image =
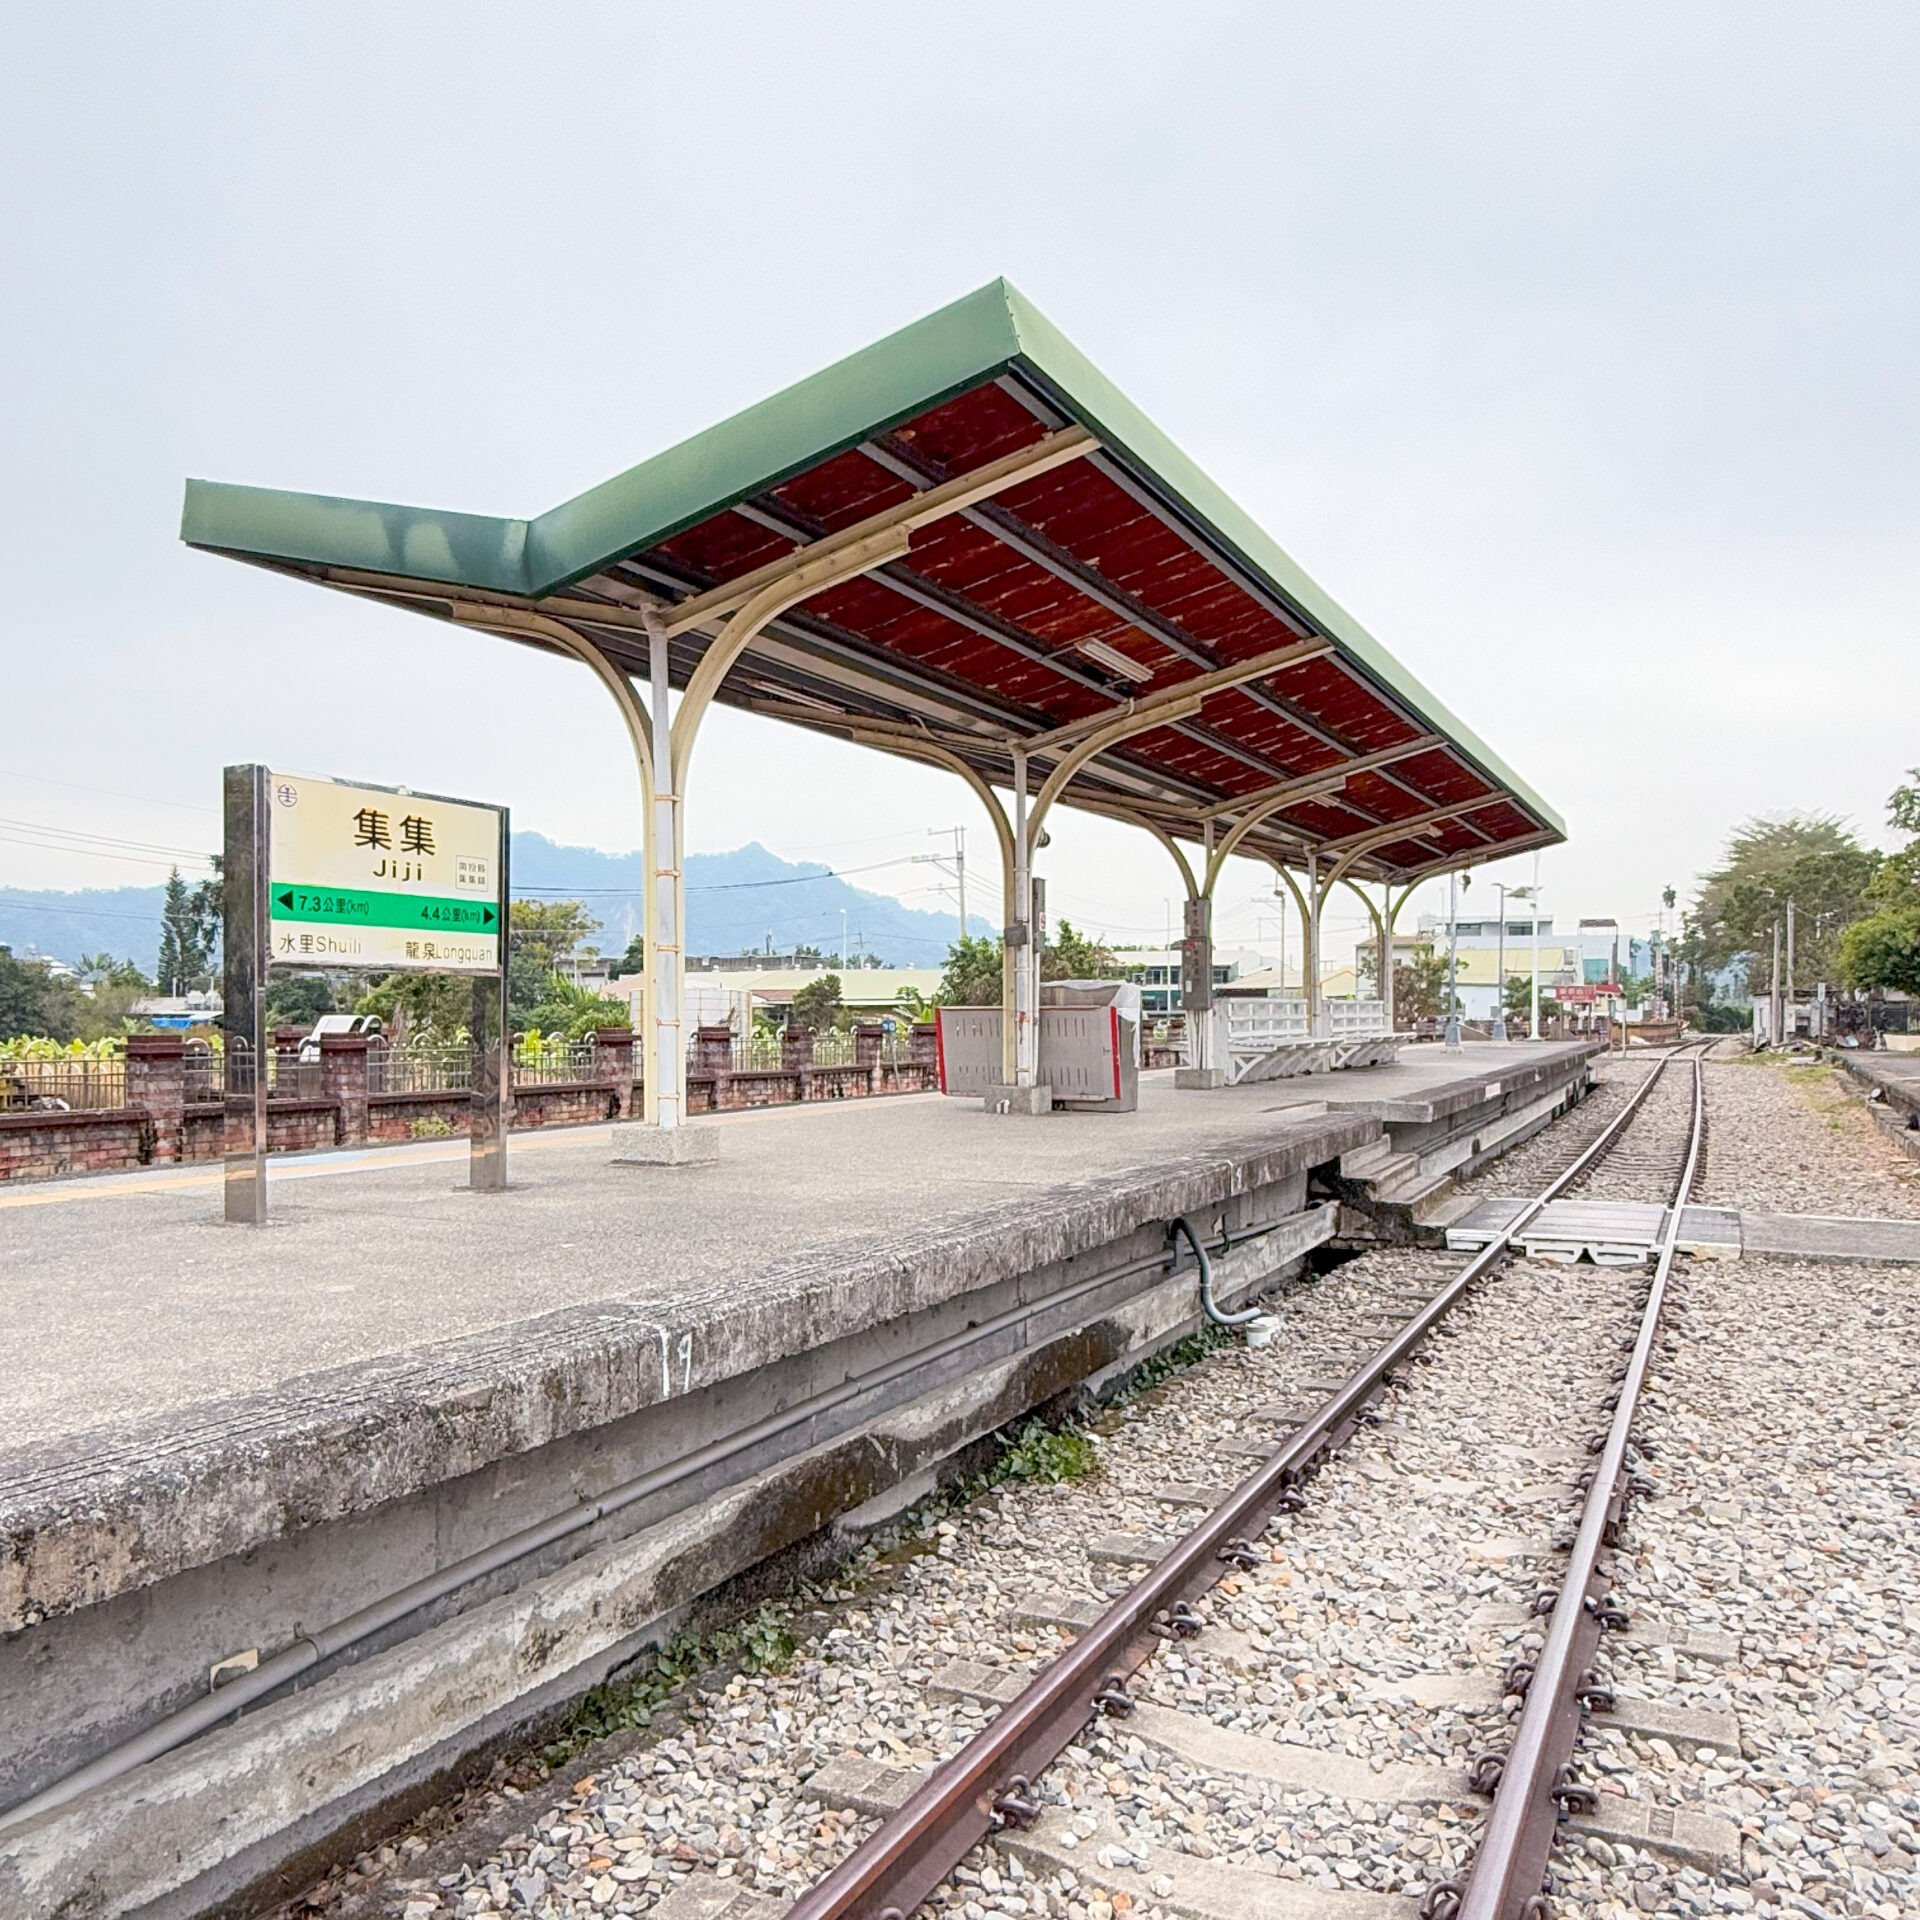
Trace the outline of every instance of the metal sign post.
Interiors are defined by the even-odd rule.
[[[267,1049],[266,988],[272,968],[468,974],[474,978],[472,1033],[475,1058],[470,1146],[471,1184],[477,1190],[504,1189],[511,1042],[507,1019],[509,814],[502,808],[416,792],[240,766],[225,770],[224,995],[230,1152],[226,1164],[226,1219],[260,1225],[266,1218],[266,1164],[270,1057]]]
[[[470,1121],[470,1186],[477,1191],[504,1191],[507,1185],[506,1138],[510,1115],[511,1037],[508,1014],[509,968],[509,813],[504,807],[498,812],[497,861],[501,936],[498,942],[498,966],[495,974],[474,978],[470,1031],[475,1052]]]
[[[227,1147],[224,1183],[224,1216],[229,1222],[262,1225],[266,1217],[266,1157],[268,1144],[267,979],[269,968],[266,889],[269,872],[267,770],[258,766],[236,766],[224,771],[223,952],[224,1104]]]

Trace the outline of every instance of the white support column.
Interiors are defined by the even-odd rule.
[[[1005,855],[1009,858],[1003,930],[1002,1004],[1002,1072],[1009,1077],[986,1092],[986,1111],[1003,1114],[1044,1114],[1052,1109],[1051,1091],[1040,1076],[1038,1058],[1038,992],[1040,957],[1035,920],[1035,885],[1032,872],[1032,845],[1041,816],[1039,809],[1030,812],[1028,758],[1023,750],[1013,750],[1013,809]]]
[[[1206,1077],[1199,1084],[1214,1084],[1207,1070],[1230,1063],[1214,1060],[1211,915],[1212,891],[1217,872],[1215,858],[1215,823],[1210,817],[1203,825],[1203,870],[1207,878],[1202,892],[1187,901],[1185,932],[1188,944],[1189,962],[1187,970],[1197,992],[1182,995],[1187,1012],[1188,1063]]]
[[[685,1119],[686,1037],[683,1031],[684,967],[681,872],[682,822],[671,741],[668,639],[661,624],[649,624],[650,708],[654,770],[652,855],[648,878],[647,972],[652,1001],[645,1071],[656,1123],[664,1133],[678,1129]]]
[[[1015,1086],[1031,1088],[1037,1083],[1036,981],[1038,968],[1033,948],[1032,883],[1032,851],[1029,841],[1028,800],[1028,760],[1024,751],[1013,754],[1014,784],[1015,897],[1016,931],[1010,930],[1018,943],[1013,970],[1014,986]]]
[[[1321,920],[1324,895],[1318,876],[1318,852],[1310,851],[1307,856],[1305,897],[1307,912],[1303,962],[1303,986],[1307,1002],[1309,1031],[1315,1037],[1322,1036],[1320,981],[1320,950]]]
[[[1393,889],[1390,881],[1383,884],[1382,902],[1379,925],[1377,957],[1377,973],[1380,996],[1383,1006],[1385,1028],[1390,1034],[1394,1029],[1393,955],[1393,926],[1394,910],[1392,898]]]

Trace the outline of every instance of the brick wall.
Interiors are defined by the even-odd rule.
[[[112,1170],[145,1164],[151,1159],[152,1133],[146,1112],[130,1108],[93,1112],[29,1112],[0,1114],[0,1182]]]
[[[223,1102],[185,1100],[184,1046],[174,1035],[139,1036],[129,1042],[129,1088],[142,1098],[105,1112],[0,1113],[0,1183],[162,1164],[217,1161],[228,1150],[229,1121]],[[395,1143],[425,1136],[415,1130],[421,1121],[443,1121],[450,1135],[463,1136],[470,1130],[470,1096],[464,1091],[368,1095],[365,1043],[323,1046],[323,1097],[269,1101],[269,1151],[293,1152],[360,1143]],[[708,1071],[689,1074],[688,1110],[698,1113],[928,1091],[937,1085],[937,1069],[915,1033],[915,1059],[899,1064],[881,1063],[877,1029],[859,1036],[867,1063],[843,1067],[813,1067],[810,1032],[794,1037],[781,1068],[734,1073],[716,1036],[704,1053]],[[511,1125],[514,1130],[599,1123],[642,1112],[642,1087],[632,1076],[632,1044],[619,1045],[620,1035],[604,1036],[605,1073],[599,1081],[520,1086],[513,1091]],[[245,1144],[239,1121],[230,1134],[236,1147]]]

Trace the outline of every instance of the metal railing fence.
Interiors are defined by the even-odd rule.
[[[394,1047],[375,1045],[368,1050],[369,1094],[456,1092],[471,1090],[474,1074],[473,1049],[468,1042],[446,1044]]]
[[[0,1111],[44,1110],[95,1111],[123,1107],[126,1103],[126,1063],[124,1058],[58,1057],[43,1059],[0,1059]]]
[[[44,1059],[0,1059],[0,1111],[117,1109],[128,1104],[127,1064],[124,1058],[55,1057]],[[470,1090],[474,1080],[474,1049],[467,1041],[389,1045],[376,1041],[367,1052],[369,1094],[460,1093]],[[595,1041],[521,1037],[513,1045],[512,1073],[515,1085],[593,1083],[606,1076],[608,1061]],[[244,1050],[219,1051],[190,1042],[183,1060],[185,1102],[203,1104],[250,1092],[253,1084],[251,1056]],[[267,1056],[268,1089],[276,1097],[314,1099],[325,1093],[321,1061],[276,1050]],[[781,1032],[763,1027],[732,1040],[730,1065],[734,1072],[778,1070],[784,1064]],[[828,1029],[815,1033],[811,1064],[820,1068],[857,1065],[857,1037],[851,1029]],[[904,1028],[883,1035],[879,1059],[892,1066],[913,1060],[911,1034]],[[689,1066],[699,1058],[690,1048]]]

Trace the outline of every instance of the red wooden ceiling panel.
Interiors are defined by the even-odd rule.
[[[911,496],[915,488],[856,449],[851,449],[773,488],[772,499],[790,507],[834,533]]]
[[[1115,710],[1115,696],[1175,684],[1197,669],[1160,638],[1014,549],[988,527],[955,515],[918,532],[903,567],[1021,632],[1078,674],[1107,672],[1076,649],[1099,639],[1154,672],[1154,680],[1101,693],[870,578],[847,582],[809,602],[804,611],[921,665],[1062,724]],[[1014,485],[993,502],[1179,632],[1203,653],[1228,664],[1298,639],[1293,628],[1090,462],[1081,459]],[[1343,755],[1242,688],[1211,696],[1194,732],[1159,727],[1125,742],[1126,754],[1228,798],[1336,767]],[[1395,782],[1405,780],[1437,804],[1465,803],[1494,790],[1444,747],[1395,763],[1393,780],[1378,772],[1353,776],[1346,805],[1338,794],[1300,803],[1279,818],[1287,828],[1318,838],[1348,837],[1423,810],[1424,801]],[[930,485],[1036,441],[1047,429],[999,386],[987,383],[895,429],[896,449],[928,468]],[[1411,724],[1342,664],[1324,657],[1268,678],[1264,688],[1361,754],[1413,738]],[[830,532],[858,523],[915,490],[860,449],[849,449],[774,487],[771,502]],[[792,543],[730,510],[659,545],[657,558],[703,579],[728,580],[792,550]],[[1477,814],[1480,824],[1507,839],[1531,834],[1535,825],[1510,801]],[[1436,838],[1426,834],[1379,852],[1393,865],[1435,858]],[[1478,841],[1466,828],[1442,822],[1438,844],[1463,852]],[[1247,760],[1208,742],[1207,732],[1244,750]]]

